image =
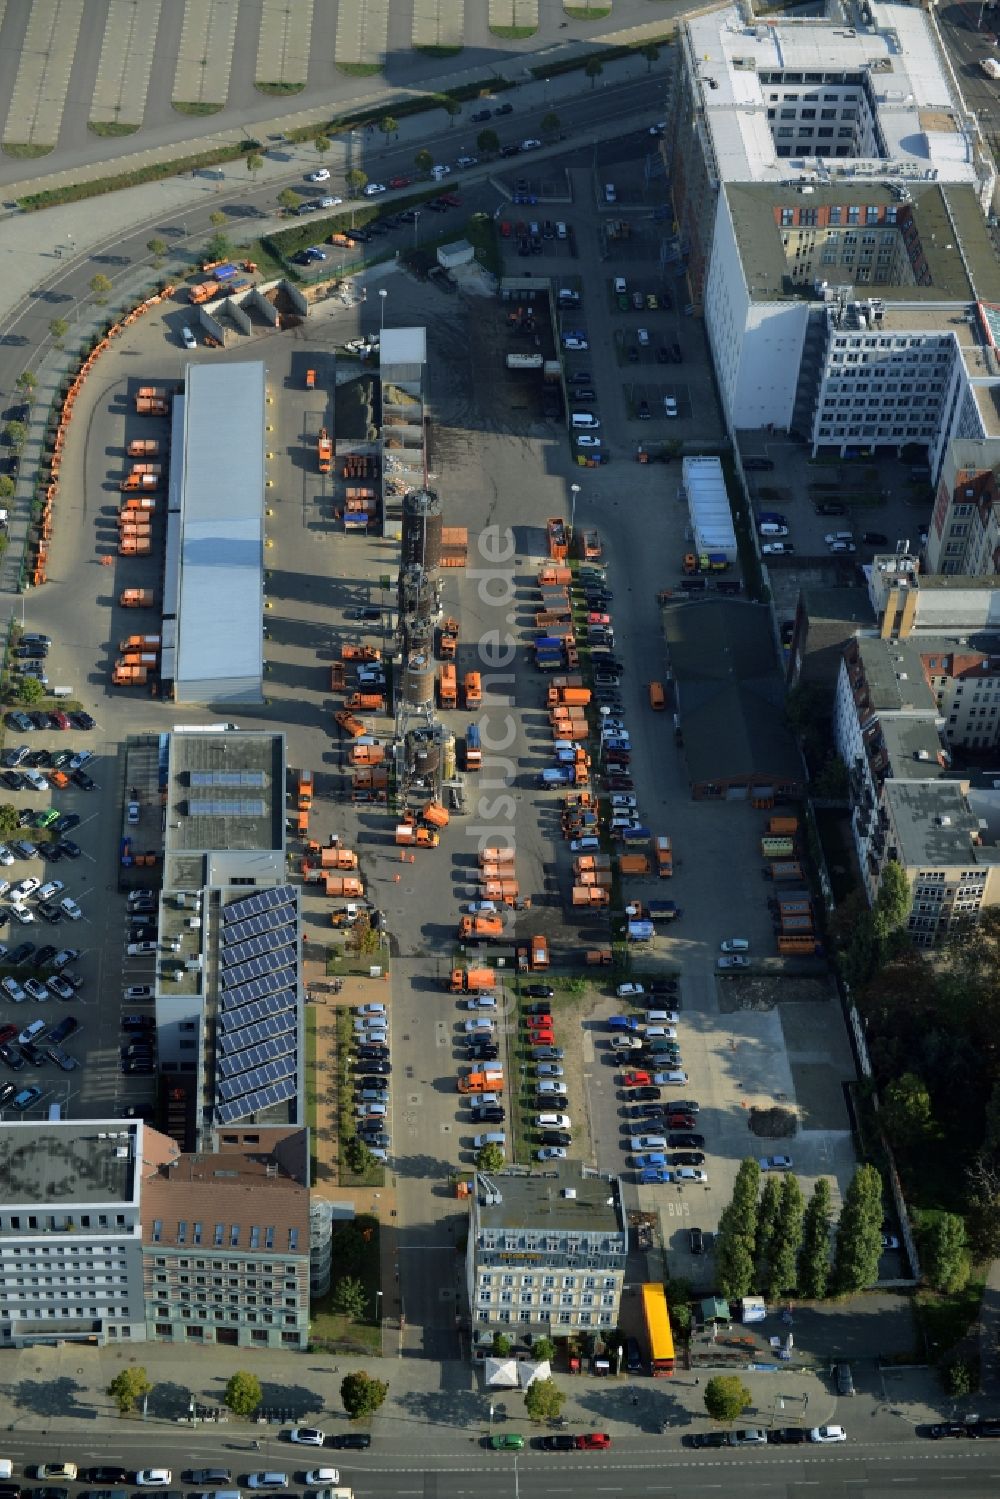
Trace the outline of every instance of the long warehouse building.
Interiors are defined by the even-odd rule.
[[[260,360],[226,365],[195,363],[187,365],[183,398],[174,405],[173,451],[183,456],[171,474],[164,593],[164,679],[172,682],[176,701],[221,705],[258,703],[263,700],[263,615],[265,365]],[[168,648],[170,615],[176,619],[176,648]]]

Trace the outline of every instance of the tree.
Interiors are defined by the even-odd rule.
[[[99,272],[89,280],[89,288],[96,302],[100,305],[105,304],[112,288],[112,284],[108,277]]]
[[[302,202],[302,196],[291,188],[285,188],[278,196],[278,204],[286,213],[296,213]]]
[[[314,148],[322,160],[323,156],[330,150],[331,142],[328,136],[323,133],[319,133],[313,141]]]
[[[358,168],[351,168],[345,175],[345,183],[349,190],[356,196],[361,194],[368,183],[368,178],[367,174]]]
[[[494,155],[499,150],[500,144],[498,134],[491,129],[484,129],[478,133],[476,140],[477,148],[480,154],[484,156]]]
[[[797,1280],[797,1260],[803,1237],[804,1199],[797,1179],[790,1173],[786,1173],[782,1181],[780,1210],[770,1249],[769,1283],[772,1296],[784,1294],[795,1288]]]
[[[647,74],[651,71],[652,66],[658,59],[660,55],[660,49],[655,43],[649,43],[641,49],[641,54],[647,62]]]
[[[540,127],[543,135],[555,135],[559,132],[561,123],[560,118],[556,112],[548,112],[542,118]]]
[[[511,1340],[508,1336],[498,1331],[493,1334],[492,1347],[494,1356],[498,1358],[504,1358],[509,1356],[513,1345]]]
[[[49,321],[49,330],[56,347],[62,347],[63,341],[68,330],[69,326],[68,321],[62,318],[55,318]]]
[[[943,1372],[945,1386],[948,1394],[953,1399],[961,1399],[971,1394],[978,1381],[975,1368],[968,1360],[956,1355],[945,1366]]]
[[[362,1282],[355,1277],[345,1276],[336,1282],[330,1302],[334,1311],[357,1321],[363,1318],[367,1310],[369,1299]]]
[[[849,779],[846,765],[839,755],[830,753],[814,779],[815,790],[818,797],[832,801],[842,801],[847,798],[849,789]]]
[[[772,1242],[777,1227],[781,1202],[781,1179],[775,1175],[769,1175],[765,1181],[758,1208],[754,1253],[758,1284],[764,1284]]]
[[[367,912],[361,912],[348,933],[346,943],[348,950],[359,955],[372,955],[378,952],[381,946],[380,934],[371,924],[370,918]]]
[[[219,209],[210,213],[210,223],[217,229],[221,229],[227,222],[227,215]]]
[[[355,1135],[348,1138],[345,1148],[346,1157],[349,1168],[355,1175],[363,1175],[369,1171],[376,1162],[365,1142]]]
[[[224,1395],[224,1404],[236,1415],[248,1418],[258,1409],[262,1402],[262,1389],[260,1381],[255,1374],[245,1371],[237,1371],[231,1376],[226,1385]]]
[[[559,1417],[566,1397],[552,1377],[544,1379],[536,1379],[528,1387],[525,1393],[525,1406],[528,1416],[533,1422],[552,1421]]]
[[[146,1369],[140,1366],[131,1366],[121,1370],[109,1384],[107,1392],[115,1401],[121,1414],[127,1414],[134,1410],[139,1401],[149,1395],[154,1387],[153,1383],[149,1380]]]
[[[857,1168],[846,1192],[836,1235],[833,1278],[834,1286],[838,1294],[850,1294],[869,1287],[877,1281],[881,1254],[881,1227],[883,1216],[882,1185],[878,1170],[869,1164]]]
[[[8,499],[12,497],[16,488],[14,480],[9,475],[0,475],[0,498]]]
[[[168,247],[166,242],[162,238],[154,237],[147,241],[147,248],[154,261],[154,265],[159,266],[167,252]]]
[[[0,837],[14,836],[19,826],[19,813],[17,808],[10,804],[1,804],[0,809]]]
[[[760,1168],[756,1160],[748,1157],[741,1162],[734,1184],[731,1202],[736,1230],[753,1242],[756,1236],[758,1208],[758,1197],[760,1189]]]
[[[830,1224],[830,1187],[826,1178],[818,1178],[804,1215],[802,1245],[799,1256],[798,1275],[798,1288],[801,1295],[809,1299],[819,1299],[826,1295],[830,1274],[829,1234]]]
[[[27,434],[27,427],[24,422],[17,420],[11,420],[4,425],[3,433],[6,444],[16,450],[21,450]]]
[[[249,152],[245,159],[247,170],[255,180],[257,173],[262,169],[264,162],[263,157],[259,154],[255,152]]]
[[[938,1291],[952,1295],[962,1289],[968,1281],[970,1267],[968,1257],[965,1224],[959,1216],[943,1212],[933,1223],[921,1244],[923,1268],[928,1281]]]
[[[354,1274],[360,1270],[364,1259],[365,1243],[362,1232],[352,1224],[344,1224],[333,1233],[331,1241],[331,1256],[337,1270],[345,1274]]]
[[[31,370],[25,370],[15,379],[15,386],[23,397],[30,402],[33,398],[38,384],[36,375]]]
[[[995,1158],[983,1152],[976,1157],[967,1172],[968,1190],[967,1229],[971,1248],[976,1257],[985,1260],[1000,1256],[1000,1165]]]
[[[346,1412],[352,1421],[375,1414],[385,1401],[389,1388],[388,1383],[373,1378],[363,1371],[358,1371],[346,1376],[342,1381],[340,1389],[341,1398]]]
[[[447,95],[442,102],[442,106],[449,118],[449,127],[453,128],[456,118],[461,112],[461,102]]]
[[[722,1211],[715,1246],[715,1259],[718,1283],[723,1296],[730,1300],[738,1300],[752,1291],[754,1284],[753,1239],[739,1232],[734,1223],[732,1204]]]
[[[503,1148],[496,1144],[487,1144],[480,1149],[476,1157],[476,1166],[478,1170],[491,1174],[502,1170],[505,1164],[505,1154]]]
[[[928,1089],[920,1077],[910,1071],[888,1082],[884,1090],[881,1102],[881,1114],[886,1128],[894,1143],[905,1148],[919,1145],[937,1133]]]
[[[591,79],[592,90],[596,85],[596,80],[603,72],[603,65],[598,59],[593,57],[587,60],[584,70],[585,76]]]
[[[752,1402],[751,1392],[737,1375],[722,1375],[711,1378],[705,1387],[704,1400],[706,1411],[713,1420],[722,1423],[733,1423]]]
[[[232,247],[227,235],[221,232],[217,232],[210,237],[205,247],[205,258],[210,261],[219,261],[228,259],[232,252]]]
[[[45,694],[45,689],[35,677],[25,676],[18,681],[16,691],[21,702],[29,706],[39,702]]]
[[[912,899],[910,887],[905,872],[900,864],[890,859],[883,867],[879,888],[873,908],[877,937],[883,941],[892,933],[902,928],[908,916]]]
[[[386,138],[394,137],[398,134],[399,126],[398,120],[394,117],[390,115],[386,115],[379,121],[379,128]]]
[[[532,1356],[535,1361],[546,1361],[551,1362],[556,1356],[556,1346],[552,1339],[542,1336],[534,1338],[532,1345]],[[11,807],[16,823],[16,810]]]
[[[425,148],[423,148],[416,153],[414,160],[415,165],[420,173],[425,174],[429,174],[434,164],[434,159],[430,151]]]

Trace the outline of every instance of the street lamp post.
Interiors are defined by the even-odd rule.
[[[573,535],[575,527],[575,513],[577,497],[581,490],[581,486],[577,484],[571,484],[571,507],[570,528],[571,540]]]
[[[379,288],[380,310],[380,341],[381,335],[384,330],[384,319],[386,300],[388,293],[386,288]]]
[[[420,214],[420,210],[414,209],[414,249],[418,248],[418,230]]]

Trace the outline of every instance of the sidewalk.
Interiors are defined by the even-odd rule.
[[[263,1406],[286,1424],[316,1421],[333,1431],[344,1418],[339,1389],[344,1375],[358,1368],[389,1383],[388,1399],[373,1423],[380,1448],[388,1455],[411,1454],[416,1447],[467,1451],[469,1438],[487,1432],[492,1403],[496,1422],[506,1417],[506,1428],[528,1435],[538,1431],[527,1419],[521,1392],[484,1387],[481,1370],[456,1361],[442,1363],[418,1357],[357,1358],[211,1346],[196,1350],[163,1343],[120,1348],[36,1347],[5,1354],[5,1379],[0,1387],[0,1428],[78,1435],[84,1422],[89,1429],[124,1431],[106,1387],[124,1365],[144,1366],[157,1385],[149,1399],[146,1427],[153,1443],[155,1427],[172,1427],[188,1416],[190,1399],[213,1409],[221,1405],[226,1380],[239,1368],[258,1374],[264,1393]],[[673,1379],[603,1379],[555,1375],[567,1397],[563,1412],[570,1428],[608,1430],[616,1441],[661,1443],[709,1426],[702,1398],[707,1377],[679,1372]],[[836,1402],[826,1383],[811,1374],[785,1369],[779,1374],[744,1374],[755,1401],[743,1424],[814,1425],[832,1418]],[[253,1431],[233,1418],[228,1435]]]

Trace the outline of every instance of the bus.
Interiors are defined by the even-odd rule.
[[[674,1346],[664,1288],[661,1283],[644,1283],[641,1288],[643,1311],[650,1356],[650,1371],[653,1377],[670,1377],[674,1371]]]

